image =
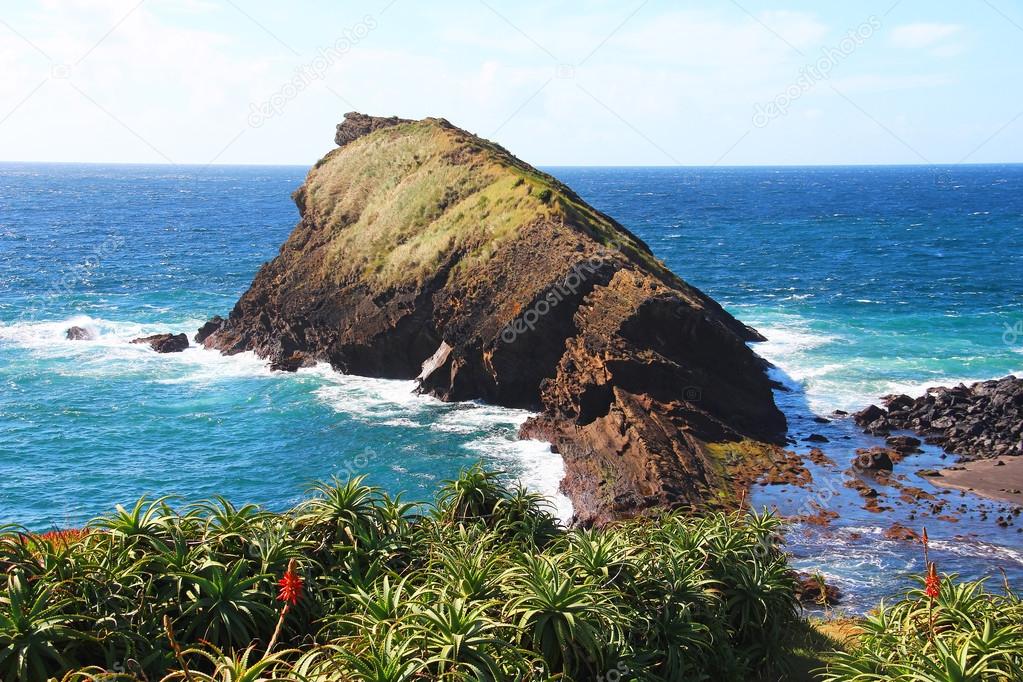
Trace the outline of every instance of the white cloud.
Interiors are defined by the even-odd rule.
[[[248,127],[251,103],[262,103],[280,92],[299,66],[308,65],[320,44],[328,44],[347,27],[343,22],[299,47],[303,57],[289,55],[229,4],[218,8],[204,0],[152,0],[138,7],[137,0],[43,0],[16,22],[58,64],[70,64],[70,80],[50,80],[0,127],[0,147],[10,159],[181,162],[310,162],[329,149],[334,123],[349,109],[414,117],[437,115],[501,142],[534,162],[634,162],[638,157],[657,163],[718,158],[748,128],[753,102],[794,77],[804,60],[793,47],[810,54],[830,30],[808,13],[764,12],[755,19],[737,11],[640,11],[622,26],[622,10],[608,5],[598,12],[556,17],[545,15],[546,6],[534,5],[509,18],[569,65],[593,56],[567,74],[543,51],[482,6],[473,13],[487,37],[482,42],[452,16],[429,17],[414,41],[400,39],[412,18],[395,12],[379,17],[379,27],[257,127]],[[0,99],[15,104],[51,73],[51,64],[27,44],[0,39]],[[704,131],[694,139],[673,140],[677,128]]]
[[[193,0],[163,1],[141,4],[134,0],[47,0],[10,22],[27,40],[3,41],[8,49],[0,50],[0,67],[6,72],[0,88],[0,117],[9,116],[0,128],[0,145],[6,158],[19,159],[165,162],[210,161],[246,126],[247,103],[276,86],[282,77],[272,58],[238,55],[234,36],[184,23],[167,21],[158,13],[163,10],[194,12],[213,9]],[[49,78],[45,85],[15,109],[40,81]]]
[[[300,16],[273,5],[244,5],[260,25],[228,4],[202,0],[128,0],[38,0],[3,18],[50,56],[45,56],[0,26],[0,120],[41,82],[46,84],[0,125],[0,159],[163,162],[151,144],[176,162],[263,163],[310,163],[330,149],[334,125],[348,109],[410,117],[437,116],[497,141],[536,164],[702,163],[811,162],[867,155],[858,145],[835,141],[835,135],[863,116],[819,86],[785,116],[764,129],[751,129],[754,105],[782,93],[827,46],[837,45],[848,26],[827,24],[816,12],[760,12],[754,18],[732,6],[703,5],[705,9],[662,9],[644,3],[634,15],[609,0],[585,7],[527,1],[504,13],[514,28],[483,6],[400,3],[383,15],[376,4],[341,3]],[[941,23],[895,27],[886,43],[876,40],[831,75],[841,92],[913,93],[916,89],[950,84],[962,90],[969,79],[878,65],[906,61],[901,47],[920,46],[920,55],[955,54],[967,32]],[[377,26],[259,125],[251,124],[250,106],[280,94],[299,69],[308,70],[320,48],[330,46],[366,14],[376,14]],[[70,64],[70,79],[51,78],[53,64]],[[292,43],[300,57],[285,49],[270,31]],[[115,29],[80,63],[79,58],[116,25]],[[876,115],[887,123],[885,104],[876,106]],[[575,69],[558,69],[561,60]]]
[[[917,49],[930,47],[960,33],[962,29],[960,25],[931,23],[916,23],[894,27],[891,32],[890,43],[896,47],[908,49]]]

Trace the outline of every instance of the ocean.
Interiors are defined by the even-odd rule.
[[[426,499],[439,483],[480,458],[549,497],[562,517],[570,516],[570,503],[556,492],[563,464],[543,443],[515,439],[527,412],[476,404],[446,404],[412,393],[413,383],[340,376],[321,366],[291,374],[271,373],[253,356],[225,357],[193,347],[181,354],[159,355],[127,341],[137,336],[165,331],[193,333],[209,316],[228,313],[262,262],[271,259],[299,217],[289,197],[307,172],[301,167],[195,167],[0,163],[0,479],[0,521],[38,530],[75,525],[143,495],[195,499],[217,494],[278,509],[294,504],[314,480],[355,475],[413,500]],[[776,394],[797,441],[813,430],[832,440],[824,449],[837,463],[849,461],[856,448],[879,444],[842,419],[819,425],[812,417],[860,408],[889,392],[921,393],[925,386],[1000,377],[1023,368],[1023,166],[700,168],[545,168],[641,237],[670,268],[770,339],[754,349],[777,366],[773,374],[792,390]],[[846,608],[859,611],[904,585],[903,576],[921,566],[918,548],[880,536],[894,520],[928,528],[941,569],[1023,583],[1023,535],[981,517],[985,503],[967,494],[961,521],[941,521],[902,505],[881,515],[863,510],[855,493],[841,486],[842,474],[813,466],[814,492],[775,486],[754,491],[752,501],[795,514],[813,501],[842,515],[829,526],[795,523],[786,534],[796,567],[821,571],[847,593]],[[941,453],[931,448],[905,461],[906,471],[942,465]],[[73,324],[91,329],[96,341],[68,342],[63,333]]]

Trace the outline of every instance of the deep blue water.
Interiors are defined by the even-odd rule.
[[[480,456],[552,495],[562,466],[543,444],[514,440],[525,412],[477,405],[447,405],[410,394],[411,384],[337,376],[319,367],[293,375],[271,374],[253,357],[226,358],[197,349],[165,357],[126,342],[142,333],[194,331],[207,317],[228,312],[261,263],[272,257],[298,218],[289,194],[303,181],[304,167],[185,167],[1,164],[0,169],[0,478],[0,520],[39,528],[76,523],[145,494],[179,494],[191,499],[217,493],[278,508],[294,502],[311,480],[365,472],[372,483],[422,499],[440,481]],[[770,337],[756,348],[796,390],[779,396],[797,438],[814,429],[833,438],[826,452],[845,463],[855,447],[877,444],[841,421],[814,425],[812,415],[859,407],[894,389],[917,394],[925,385],[1000,376],[1023,369],[1023,166],[961,166],[949,168],[895,167],[737,169],[548,168],[588,200],[639,234],[672,269]],[[844,515],[827,530],[795,525],[788,536],[797,566],[821,569],[853,594],[853,609],[897,588],[892,576],[919,567],[916,549],[879,539],[881,529],[912,512],[902,508],[881,516],[864,511],[848,491],[823,501]],[[925,519],[944,568],[980,576],[1003,566],[1015,580],[1023,580],[1023,536],[966,514],[959,524]],[[793,514],[806,504],[806,491],[759,490],[753,499]],[[64,341],[63,332],[71,323],[92,328],[100,338],[88,343]],[[841,479],[841,473],[813,469],[820,487]],[[906,467],[935,466],[939,454],[930,450]],[[967,496],[973,512],[982,502]]]

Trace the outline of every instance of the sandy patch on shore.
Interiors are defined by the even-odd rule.
[[[941,475],[926,479],[934,485],[971,492],[991,499],[1023,505],[1023,457],[1002,457],[997,459],[966,462],[941,470]]]

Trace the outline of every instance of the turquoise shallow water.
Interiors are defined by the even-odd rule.
[[[271,374],[253,357],[224,358],[198,349],[163,357],[126,342],[144,332],[192,332],[210,315],[227,313],[260,264],[273,256],[298,217],[288,194],[301,183],[305,168],[171,167],[0,164],[0,477],[0,521],[38,528],[74,524],[142,494],[178,494],[191,499],[217,493],[278,508],[294,502],[311,480],[363,472],[375,483],[422,499],[443,479],[480,456],[554,498],[562,463],[541,443],[514,440],[525,412],[477,405],[448,405],[411,394],[411,384],[341,376],[317,367],[294,375]],[[548,169],[642,237],[669,266],[771,339],[757,348],[794,390],[778,396],[798,439],[813,429],[831,437],[828,454],[843,463],[856,447],[877,444],[840,421],[818,426],[810,419],[838,408],[855,409],[893,389],[918,393],[924,385],[999,376],[1023,369],[1023,166],[977,166],[948,168]],[[794,527],[788,537],[798,566],[821,569],[854,594],[852,609],[891,591],[898,575],[917,566],[916,550],[881,540],[880,529],[913,512],[899,507],[882,518],[862,510],[837,473],[814,469],[819,488],[835,480],[840,493],[823,501],[843,514],[829,529]],[[1023,536],[979,519],[979,501],[966,497],[970,510],[959,523],[926,521],[947,565],[973,576],[1004,567],[1017,580],[1023,577]],[[807,491],[758,490],[753,499],[794,514],[807,504]],[[93,328],[95,342],[67,342],[62,334],[71,323]],[[932,450],[906,467],[934,466],[940,455]]]

